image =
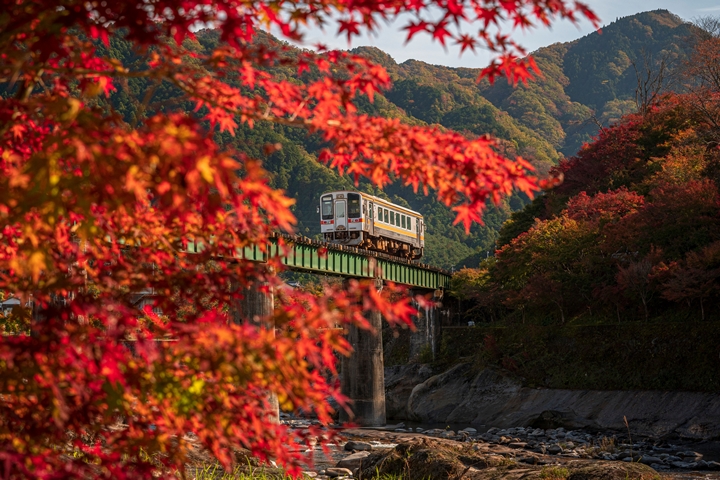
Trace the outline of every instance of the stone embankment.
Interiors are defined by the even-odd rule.
[[[525,388],[520,381],[503,375],[491,369],[476,371],[471,364],[463,363],[435,376],[427,366],[415,365],[387,368],[385,374],[388,417],[430,424],[464,424],[480,429],[494,427],[504,428],[535,426],[541,428],[554,428],[626,431],[625,418],[629,423],[632,435],[660,438],[671,436],[695,439],[720,439],[720,395],[708,393],[647,391],[608,391]]]

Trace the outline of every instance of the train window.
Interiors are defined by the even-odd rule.
[[[384,222],[386,223],[390,223],[389,220],[389,213],[387,209],[384,209]]]
[[[327,196],[322,198],[322,220],[329,220],[333,218],[333,204],[331,196]]]
[[[348,218],[361,218],[361,209],[360,196],[359,194],[349,193],[348,196]]]
[[[390,213],[391,221],[392,225],[397,225],[397,215],[395,212],[391,211]]]
[[[336,217],[339,218],[344,218],[345,216],[345,202],[343,201],[338,201],[336,204]]]
[[[411,231],[412,231],[412,217],[408,217],[407,225],[407,229]]]
[[[401,225],[404,230],[406,227],[406,218],[403,214],[401,217]]]

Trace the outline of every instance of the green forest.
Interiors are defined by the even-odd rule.
[[[693,27],[667,11],[659,10],[620,19],[604,27],[602,33],[594,33],[570,43],[552,45],[532,53],[543,74],[532,82],[515,88],[500,80],[491,86],[486,80],[477,84],[479,69],[443,67],[413,59],[399,64],[382,51],[371,47],[359,47],[354,50],[386,68],[393,81],[391,88],[372,102],[363,97],[358,103],[359,110],[377,115],[399,118],[410,124],[435,124],[472,136],[490,134],[501,140],[500,148],[508,155],[518,155],[532,162],[540,176],[544,176],[567,156],[573,155],[602,128],[617,121],[622,115],[636,110],[635,93],[638,78],[634,66],[648,59],[654,66],[662,60],[675,69],[685,61],[692,45]],[[322,193],[334,189],[359,189],[410,207],[424,214],[428,226],[425,262],[445,268],[477,267],[482,259],[494,254],[502,225],[513,212],[521,211],[530,199],[515,193],[497,205],[489,205],[481,225],[475,225],[468,236],[460,225],[453,227],[454,213],[434,198],[396,183],[380,191],[365,182],[355,186],[353,180],[339,175],[317,161],[317,154],[323,145],[321,140],[293,128],[259,123],[252,128],[242,123],[235,135],[217,134],[220,142],[261,160],[271,175],[271,186],[283,189],[297,201],[294,212],[298,220],[297,233],[311,237],[319,234],[316,206]],[[170,84],[155,85],[145,79],[130,80],[110,96],[110,104],[129,124],[136,124],[152,111],[174,104],[180,96]],[[119,59],[126,65],[141,64],[148,59],[131,50],[129,43],[115,37],[106,49],[108,56]],[[218,31],[202,30],[187,44],[198,51],[207,51],[220,43]],[[292,52],[293,48],[267,35],[262,35],[260,41],[283,47]],[[305,77],[293,80],[300,82],[313,77],[309,71]],[[268,153],[267,145],[282,146]],[[194,105],[187,104],[187,112],[193,112]],[[277,67],[273,73],[283,75]]]

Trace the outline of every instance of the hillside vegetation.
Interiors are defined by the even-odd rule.
[[[687,93],[666,95],[644,115],[632,114],[602,130],[595,141],[585,146],[577,155],[562,161],[555,170],[565,181],[517,213],[503,226],[497,257],[483,261],[479,269],[465,270],[454,281],[456,295],[474,302],[473,316],[478,320],[549,324],[621,323],[636,320],[676,321],[720,319],[720,156],[719,144],[720,86],[717,75],[720,56],[720,40],[711,37],[692,57],[686,80]]]
[[[686,59],[692,27],[667,11],[654,11],[620,19],[604,27],[602,35],[594,33],[568,44],[557,44],[541,49],[533,54],[544,76],[527,85],[514,88],[501,81],[491,85],[486,82],[475,83],[480,69],[442,67],[413,59],[399,64],[377,48],[362,47],[355,50],[385,67],[393,80],[392,88],[371,103],[366,99],[359,102],[359,110],[378,115],[401,118],[410,124],[438,124],[471,136],[490,134],[502,140],[500,148],[511,154],[530,159],[540,175],[546,175],[564,156],[573,154],[597,132],[598,124],[606,125],[635,108],[634,95],[637,79],[632,63],[640,61],[643,51],[653,55],[653,63],[667,57],[675,66]],[[338,175],[318,162],[316,154],[323,145],[320,139],[288,127],[272,126],[258,122],[253,129],[241,125],[235,137],[227,134],[219,135],[220,142],[261,159],[272,175],[271,185],[284,189],[298,201],[293,210],[299,221],[298,232],[307,236],[319,234],[316,206],[322,192],[333,189],[355,188],[352,180]],[[529,200],[518,193],[487,209],[482,226],[477,224],[467,236],[461,226],[452,226],[454,213],[435,199],[398,184],[392,184],[382,192],[361,183],[358,188],[408,206],[425,215],[428,227],[426,256],[425,261],[443,267],[475,266],[495,249],[500,228],[513,212],[523,208]],[[141,122],[147,113],[177,101],[180,93],[165,85],[155,88],[146,80],[131,80],[111,96],[111,104],[129,123]],[[147,61],[121,39],[114,38],[107,54],[127,63]],[[199,51],[208,51],[219,44],[219,33],[204,29],[191,46]],[[265,34],[261,41],[272,44],[278,41]],[[307,72],[298,82],[312,78],[313,72]],[[191,113],[195,106],[187,104],[187,111]],[[268,144],[282,148],[267,149]]]

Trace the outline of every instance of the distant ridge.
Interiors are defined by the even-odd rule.
[[[556,43],[532,53],[543,73],[543,78],[514,89],[501,79],[492,86],[485,82],[475,83],[479,70],[431,65],[419,60],[409,60],[399,64],[388,54],[374,47],[360,47],[353,50],[384,66],[393,80],[393,88],[371,103],[362,99],[359,108],[371,114],[398,117],[411,124],[435,124],[472,135],[491,134],[504,141],[502,147],[509,155],[520,155],[532,162],[543,175],[564,156],[572,155],[597,132],[598,124],[608,124],[634,109],[635,73],[631,63],[640,59],[644,50],[657,61],[663,56],[678,66],[686,57],[692,26],[667,10],[656,10],[621,18],[605,26],[601,35],[595,32],[568,43]],[[258,158],[264,158],[263,144],[280,143],[284,147],[264,160],[265,167],[271,172],[273,185],[284,189],[298,201],[294,211],[299,220],[299,233],[310,237],[320,232],[315,208],[321,192],[334,189],[353,188],[353,183],[316,162],[320,141],[290,128],[257,124],[255,129],[239,128],[236,137],[220,135],[221,141]],[[411,189],[393,185],[380,192],[368,185],[360,184],[361,189],[404,203],[426,216],[428,226],[426,262],[445,268],[472,266],[494,250],[499,228],[512,212],[522,208],[528,200],[517,194],[505,200],[501,206],[489,208],[484,218],[485,225],[475,227],[468,237],[461,228],[451,226],[454,214],[431,197],[413,193]],[[130,121],[138,114],[132,92],[144,91],[145,86],[140,81],[130,83],[129,89],[114,93],[111,99],[114,107]],[[111,42],[110,54],[130,63],[133,55],[121,40]],[[197,49],[214,45],[220,40],[211,29],[198,32]],[[156,94],[162,99],[174,96],[168,88]]]

